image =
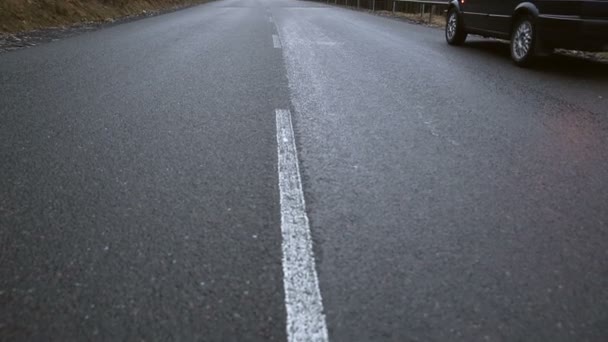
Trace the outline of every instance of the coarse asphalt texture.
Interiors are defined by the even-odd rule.
[[[275,109],[290,109],[292,116],[319,281],[330,341],[607,341],[608,337],[608,65],[564,56],[547,57],[530,70],[514,67],[505,43],[471,37],[463,48],[448,47],[440,30],[316,2],[289,0],[223,0],[159,16],[143,19],[27,49],[0,54],[0,340],[91,340],[286,341]],[[273,34],[279,37],[281,48],[273,46]]]

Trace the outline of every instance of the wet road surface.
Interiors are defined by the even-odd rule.
[[[549,57],[532,70],[513,67],[505,44],[472,37],[463,48],[448,47],[440,30],[314,2],[265,0],[224,0],[0,55],[0,340],[297,340],[288,323],[305,325],[312,321],[325,323],[329,341],[604,341],[608,336],[608,66],[563,56]],[[293,199],[308,219],[293,219],[307,234],[294,239],[312,239],[312,278],[285,277],[301,260],[286,247],[286,208]],[[294,287],[299,301],[298,286],[320,289],[322,315],[285,298],[286,288]],[[289,113],[297,157],[276,129],[278,113]],[[292,153],[287,167],[301,178],[282,183],[281,153]]]

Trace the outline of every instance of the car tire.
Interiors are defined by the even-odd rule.
[[[464,28],[461,17],[456,9],[452,8],[448,13],[446,22],[445,35],[447,43],[451,45],[462,45],[465,41],[467,37],[467,33]]]
[[[531,65],[536,56],[537,32],[533,17],[529,15],[524,15],[516,19],[512,32],[510,46],[511,56],[515,64],[523,67]]]

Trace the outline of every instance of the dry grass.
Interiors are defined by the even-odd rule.
[[[397,11],[393,13],[392,11],[377,11],[376,14],[384,16],[387,16],[401,18],[416,22],[433,26],[441,27],[445,25],[446,21],[445,17],[441,15],[433,14],[432,21],[429,21],[429,16],[428,12],[422,16],[418,13],[411,13],[399,12]]]
[[[203,2],[203,0],[0,0],[0,32],[9,33],[51,27],[63,26],[81,22],[102,21],[129,15],[138,14],[144,11],[151,11]]]

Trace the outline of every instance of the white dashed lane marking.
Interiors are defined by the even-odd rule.
[[[309,222],[307,217],[296,148],[290,110],[276,109],[277,142],[278,146],[278,167],[280,196],[283,263],[285,299],[287,315],[287,333],[289,342],[312,341],[324,342],[328,341],[328,336],[322,301],[315,264]]]

